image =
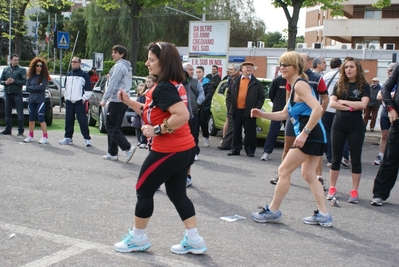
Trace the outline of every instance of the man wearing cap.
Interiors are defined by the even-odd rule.
[[[369,118],[370,120],[370,114],[371,116],[370,127],[370,131],[374,133],[374,129],[378,112],[380,104],[380,102],[377,98],[378,93],[381,89],[381,87],[379,83],[379,78],[375,76],[372,80],[372,84],[370,90],[370,100],[368,104],[368,105],[364,111],[364,123],[366,128],[367,126]]]
[[[261,109],[265,100],[265,96],[263,88],[261,84],[252,73],[254,65],[252,62],[247,61],[242,63],[241,68],[242,74],[232,81],[227,92],[226,99],[226,106],[229,107],[228,113],[231,117],[233,121],[233,136],[232,149],[228,156],[239,155],[243,145],[244,145],[244,149],[248,157],[254,157],[257,143],[256,138],[256,118],[251,118],[251,109],[256,108]],[[245,139],[242,142],[242,128],[244,128]]]

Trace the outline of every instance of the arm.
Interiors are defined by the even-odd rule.
[[[108,87],[108,88],[103,96],[103,98],[101,104],[101,105],[105,105],[108,100],[114,91],[119,91],[118,85],[122,78],[126,73],[127,69],[122,67],[124,66],[121,64],[115,64],[111,70],[113,70],[112,75],[109,80]]]
[[[1,75],[0,82],[1,85],[7,85],[5,83],[7,79],[6,80],[5,74],[5,70],[7,69],[4,69]]]
[[[205,99],[204,90],[201,83],[198,81],[197,87],[198,91],[198,95],[197,100],[198,105],[201,105],[204,101]]]
[[[17,78],[16,79],[12,79],[14,80],[13,83],[17,85],[21,86],[25,85],[27,81],[26,76],[26,72],[25,68],[22,68],[20,67],[21,70],[17,73],[19,74]]]
[[[320,95],[322,102],[322,104],[321,104],[323,111],[323,115],[324,113],[325,112],[327,107],[328,107],[329,99],[330,99],[328,95],[328,93],[324,94],[322,94]]]
[[[279,88],[279,82],[278,84],[277,79],[273,79],[271,83],[270,89],[269,92],[269,97],[272,102],[274,102],[275,97]]]
[[[87,73],[86,75],[85,73],[84,79],[85,77],[84,93],[82,97],[82,101],[84,102],[90,99],[90,98],[92,94],[92,87],[91,83],[90,78]]]
[[[31,92],[38,92],[45,91],[45,88],[46,90],[48,84],[48,80],[46,79],[41,82],[43,83],[37,84],[32,84],[32,79],[28,79],[26,83],[26,91]]]
[[[144,104],[139,102],[135,100],[130,99],[129,95],[122,89],[120,89],[118,93],[118,99],[122,101],[123,103],[131,108],[140,116],[142,116],[144,105]]]
[[[207,87],[204,103],[206,103],[207,106],[210,106],[211,104],[212,98],[215,91],[211,85],[209,84],[204,85]]]
[[[288,108],[287,103],[286,105],[282,111],[280,111],[268,113],[261,111],[260,109],[254,108],[251,111],[251,117],[253,118],[257,117],[266,119],[270,120],[279,121],[283,121],[287,119],[288,119],[289,115],[288,114]]]

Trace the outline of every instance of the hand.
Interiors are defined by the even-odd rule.
[[[118,99],[122,101],[125,105],[126,103],[130,98],[128,94],[122,89],[120,89],[117,95]]]
[[[388,116],[391,123],[391,124],[398,119],[398,114],[396,110],[394,109],[392,109],[392,110],[388,112]]]
[[[106,102],[101,102],[100,104],[103,108],[106,104]]]
[[[256,108],[252,108],[254,109],[251,109],[251,118],[257,117],[261,117],[261,114],[264,113],[260,110]]]
[[[308,135],[304,132],[302,131],[296,138],[293,144],[293,147],[298,148],[302,148],[304,145],[308,137]]]
[[[154,132],[154,127],[149,125],[145,125],[141,127],[141,130],[144,136],[149,137],[153,137],[157,135]]]

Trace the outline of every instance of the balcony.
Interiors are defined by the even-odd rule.
[[[324,20],[324,26],[323,33],[324,37],[327,37],[338,40],[338,39],[349,40],[353,37],[399,37],[399,19],[397,18],[395,19],[336,19]]]

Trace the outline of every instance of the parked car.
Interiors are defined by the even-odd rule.
[[[212,99],[211,108],[211,114],[209,118],[208,117],[209,133],[210,135],[215,136],[219,130],[223,129],[224,121],[225,123],[227,113],[226,102],[225,103],[226,96],[227,80],[222,80],[215,91]],[[257,118],[256,122],[256,126],[257,138],[261,139],[265,139],[269,131],[270,124],[270,120],[265,119],[261,118]],[[269,92],[271,81],[270,79],[257,78],[263,86],[265,93],[266,98],[263,105],[262,110],[268,112],[272,112],[273,104],[269,98]],[[284,140],[284,129],[283,126],[279,133],[278,139]]]
[[[50,91],[46,89],[45,96],[45,101],[46,105],[45,112],[45,121],[48,126],[52,125],[53,118],[52,101],[52,97]],[[0,121],[1,123],[5,123],[5,97],[4,86],[0,84]],[[28,101],[30,93],[26,91],[26,87],[24,85],[23,88],[23,92],[22,90],[23,98],[23,103],[25,124],[27,124],[29,120]],[[12,111],[12,118],[13,122],[17,122],[17,115],[15,107],[14,107]],[[0,69],[0,78],[3,71],[6,66],[2,66]],[[28,69],[27,67],[24,68]]]
[[[106,122],[107,106],[102,107],[100,104],[102,100],[108,85],[106,76],[102,76],[97,82],[93,88],[93,92],[88,104],[88,114],[87,114],[89,126],[95,126],[98,121],[98,128],[101,133],[106,133]],[[137,114],[129,107],[126,112],[122,124],[122,128],[129,129],[134,129],[131,125],[133,117]],[[145,78],[136,76],[133,76],[132,87],[130,93],[130,97],[136,99],[136,89],[138,84],[145,82]]]
[[[63,108],[65,105],[65,101],[64,97],[65,93],[65,75],[62,75],[61,80],[60,79],[60,75],[52,74],[50,76],[49,84],[48,88],[51,93],[52,97],[52,104],[53,106],[60,105],[60,91],[61,93],[61,99],[62,101],[61,104]]]

